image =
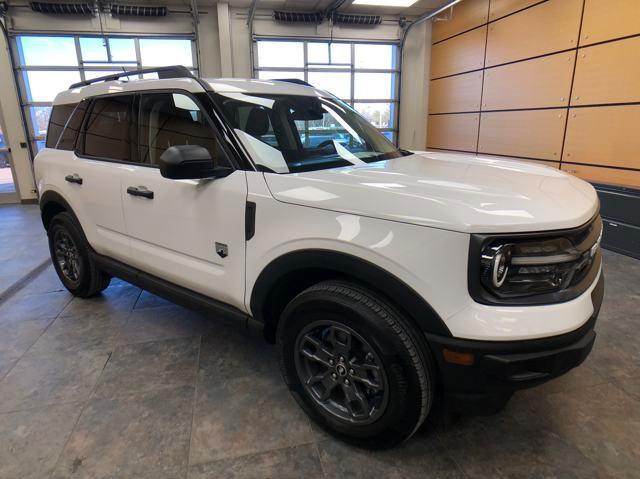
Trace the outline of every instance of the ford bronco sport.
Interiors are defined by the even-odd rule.
[[[104,77],[73,85],[55,98],[45,147],[35,158],[35,170],[43,220],[55,269],[66,288],[80,298],[99,294],[115,276],[185,305],[216,311],[262,329],[266,340],[278,344],[282,374],[295,399],[311,418],[336,436],[365,447],[390,447],[410,437],[427,417],[436,396],[458,411],[490,412],[499,409],[516,390],[540,384],[582,363],[595,341],[594,326],[603,296],[600,244],[602,227],[596,193],[588,183],[551,168],[499,158],[439,152],[411,152],[398,149],[345,102],[298,80],[199,79],[180,66],[155,69],[158,79],[140,79],[145,70]]]

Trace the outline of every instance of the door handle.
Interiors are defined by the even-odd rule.
[[[139,186],[137,187],[131,186],[127,188],[127,192],[129,195],[142,197],[150,199],[154,199],[154,192],[150,190],[149,190],[144,186]]]
[[[77,184],[82,185],[83,183],[83,179],[76,173],[73,174],[65,176],[65,180],[68,182]]]

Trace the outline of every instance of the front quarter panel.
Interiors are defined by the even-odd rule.
[[[465,307],[470,299],[466,291],[467,254],[469,247],[469,235],[460,233],[326,210],[317,208],[293,205],[275,200],[267,189],[262,173],[248,172],[247,177],[249,188],[249,201],[256,202],[256,219],[255,236],[247,243],[247,286],[245,300],[248,309],[254,284],[260,274],[271,262],[288,253],[305,250],[329,250],[351,255],[377,265],[408,285],[428,302],[441,318],[453,315]],[[384,290],[385,285],[379,285],[380,289]]]

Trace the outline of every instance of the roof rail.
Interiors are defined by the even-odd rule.
[[[273,81],[292,83],[306,86],[313,87],[314,86],[307,82],[306,81],[295,78],[290,78],[292,79],[274,79]]]
[[[157,73],[159,79],[178,78],[196,78],[189,69],[181,65],[175,65],[166,67],[142,69],[136,70],[124,71],[120,73],[103,76],[79,82],[70,85],[69,89],[76,88],[89,85],[94,83],[115,80],[120,78],[149,73]]]

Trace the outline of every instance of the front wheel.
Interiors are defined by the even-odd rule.
[[[291,301],[284,311],[278,329],[281,368],[285,379],[295,399],[311,418],[330,433],[348,442],[367,448],[382,448],[391,447],[409,438],[426,418],[433,400],[434,373],[431,357],[419,339],[419,333],[412,324],[390,305],[372,292],[358,285],[341,281],[326,281],[308,288]]]

